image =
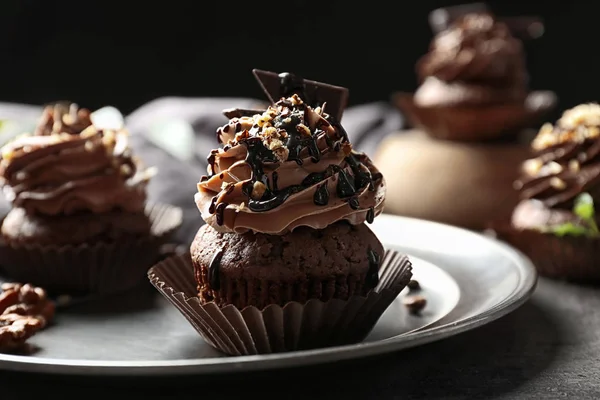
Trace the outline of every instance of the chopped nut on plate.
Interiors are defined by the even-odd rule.
[[[411,314],[415,315],[420,313],[425,307],[427,303],[425,297],[417,295],[408,295],[403,299],[403,303]]]
[[[420,284],[417,280],[410,280],[406,287],[408,287],[410,291],[417,291],[421,289]]]

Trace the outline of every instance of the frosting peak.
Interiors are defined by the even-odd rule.
[[[447,82],[457,81],[474,82],[486,82],[492,84],[504,84],[509,83],[526,87],[526,74],[522,44],[519,40],[512,36],[508,27],[504,23],[496,21],[492,15],[485,13],[471,13],[458,18],[445,30],[436,35],[431,45],[430,52],[420,60],[417,67],[420,78],[434,77]]]
[[[570,209],[576,196],[584,192],[590,193],[596,202],[600,199],[600,106],[596,104],[583,104],[565,112],[555,125],[545,123],[532,143],[532,148],[535,153],[536,157],[526,161],[523,165],[523,175],[520,180],[516,182],[516,188],[520,190],[522,199],[535,199],[540,201],[547,207]]]
[[[385,194],[385,184],[382,176],[365,155],[354,152],[342,127],[333,117],[326,113],[327,104],[315,107],[306,104],[297,93],[278,101],[263,111],[248,110],[226,111],[231,118],[227,124],[217,130],[217,136],[223,147],[212,151],[209,157],[208,176],[202,178],[195,199],[204,220],[219,231],[231,231],[239,233],[250,231],[281,235],[301,225],[321,229],[339,220],[346,220],[355,225],[369,221],[382,211]]]
[[[75,104],[58,103],[52,106],[45,107],[39,120],[36,128],[34,132],[34,136],[42,136],[61,133],[78,134],[86,128],[92,125],[91,114],[90,110],[82,108],[81,109]]]
[[[47,215],[70,214],[82,211],[88,211],[100,213],[119,209],[132,212],[142,212],[146,198],[145,189],[151,172],[140,168],[140,162],[133,157],[129,148],[127,131],[102,129],[92,124],[89,110],[78,108],[75,104],[68,107],[58,105],[45,108],[34,135],[26,134],[16,137],[2,147],[0,162],[0,180],[8,199],[16,207],[23,207],[27,212]]]

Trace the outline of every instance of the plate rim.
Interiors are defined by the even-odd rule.
[[[520,251],[496,239],[459,227],[422,219],[386,214],[382,214],[379,218],[394,220],[398,223],[403,221],[425,225],[429,229],[439,229],[452,230],[462,236],[471,236],[487,241],[506,257],[511,259],[519,272],[519,281],[510,295],[492,307],[478,314],[439,325],[377,341],[318,349],[273,354],[230,357],[216,357],[181,360],[126,361],[104,360],[89,360],[46,358],[31,356],[0,354],[0,369],[22,372],[45,373],[55,375],[68,375],[91,376],[95,375],[112,376],[116,375],[157,376],[216,374],[257,371],[328,363],[373,356],[419,346],[471,330],[498,319],[513,311],[526,302],[535,290],[538,280],[537,272],[531,261]]]

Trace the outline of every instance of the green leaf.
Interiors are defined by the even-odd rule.
[[[596,237],[600,236],[600,232],[595,220],[595,215],[594,202],[592,196],[588,193],[582,193],[574,201],[573,213],[580,219],[580,223],[574,223],[570,222],[564,224],[547,227],[544,231],[559,236],[581,236]]]
[[[574,213],[586,222],[594,219],[595,213],[594,204],[593,199],[591,195],[587,193],[581,193],[575,200],[573,211]]]
[[[560,237],[565,236],[586,236],[590,235],[590,230],[583,226],[574,224],[569,222],[561,225],[552,226],[548,228],[548,232]]]

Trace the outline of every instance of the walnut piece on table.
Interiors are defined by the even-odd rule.
[[[0,295],[0,352],[4,352],[14,350],[22,347],[29,338],[42,329],[53,319],[55,310],[54,303],[48,299],[45,291],[41,288],[33,286],[29,284],[11,283],[5,283],[0,285],[1,292]]]

